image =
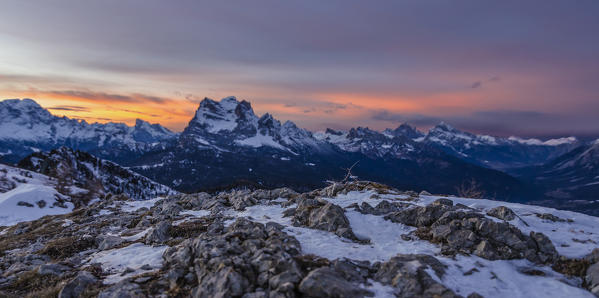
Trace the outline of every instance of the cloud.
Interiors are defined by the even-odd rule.
[[[396,113],[390,112],[386,110],[378,110],[372,112],[371,119],[373,120],[389,122],[400,123],[409,123],[413,125],[420,126],[430,126],[440,122],[442,119],[438,117],[422,115],[420,114],[410,114]]]
[[[49,107],[46,109],[53,110],[69,111],[82,112],[90,112],[90,110],[88,107],[78,106],[74,106],[63,105],[59,106],[55,106]]]
[[[483,81],[479,80],[480,81],[474,81],[476,82],[472,83],[471,88],[474,89],[482,87],[484,81],[485,82],[497,82],[501,80],[499,76],[494,76],[488,79]]]
[[[165,104],[175,102],[175,99],[138,93],[122,94],[113,93],[82,90],[48,90],[32,89],[31,91],[35,96],[44,95],[51,96],[57,98],[62,98],[75,99],[83,101],[98,102],[104,102],[109,103],[113,102],[118,103],[144,103]]]

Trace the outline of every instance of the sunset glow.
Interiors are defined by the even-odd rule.
[[[2,98],[33,98],[54,114],[101,122],[113,121],[133,124],[136,118],[162,124],[176,131],[183,130],[203,97],[216,99],[233,96],[250,101],[257,114],[272,113],[279,119],[295,121],[299,126],[314,130],[363,126],[381,129],[407,121],[423,129],[443,120],[463,129],[490,134],[542,136],[571,134],[592,135],[598,133],[599,87],[594,81],[599,67],[599,44],[596,2],[585,2],[575,6],[560,1],[552,5],[518,4],[518,9],[510,9],[510,3],[489,7],[481,6],[477,1],[403,4],[391,2],[365,8],[357,4],[315,2],[282,6],[264,1],[245,7],[225,4],[208,5],[184,1],[175,5],[152,0],[142,6],[129,2],[83,4],[75,1],[61,1],[32,9],[31,4],[21,1],[9,1],[0,20],[0,40],[4,46],[0,58],[0,93]]]

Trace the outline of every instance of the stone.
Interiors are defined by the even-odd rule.
[[[124,280],[113,285],[99,293],[98,298],[140,298],[145,296],[139,285],[135,283],[129,282],[128,280]]]
[[[323,267],[324,268],[319,268],[312,271],[302,280],[299,286],[299,291],[309,297],[358,297],[373,296],[374,294],[344,279],[335,271],[329,268]]]
[[[332,232],[341,237],[342,237],[360,242],[360,241],[353,232],[343,209],[339,206],[326,201],[320,201],[313,199],[301,199],[295,211],[293,217],[293,224],[297,226],[305,226],[311,228]]]
[[[499,206],[488,210],[487,215],[495,217],[506,221],[510,221],[515,219],[516,218],[516,214],[510,209],[504,206]]]
[[[149,245],[152,244],[161,244],[165,242],[170,238],[169,231],[171,227],[171,223],[168,221],[160,221],[155,227],[151,228],[148,232],[144,241],[144,243]]]
[[[43,264],[38,267],[38,273],[42,275],[48,275],[46,274],[56,275],[60,275],[64,272],[69,271],[71,268],[67,266],[59,264]]]
[[[116,236],[108,235],[98,235],[100,236],[96,237],[96,241],[98,244],[98,249],[100,250],[104,250],[111,249],[123,243],[125,240],[120,237]]]
[[[599,263],[594,263],[596,264],[591,265],[587,270],[584,278],[587,285],[588,290],[596,296],[599,297]]]
[[[66,283],[60,291],[58,295],[59,298],[76,298],[81,297],[84,292],[92,285],[98,282],[97,278],[91,273],[87,271],[80,271],[75,278]]]
[[[384,284],[392,286],[398,289],[397,296],[402,297],[459,297],[449,289],[439,283],[427,273],[426,269],[431,268],[439,280],[445,273],[445,266],[432,256],[424,255],[402,255],[400,254],[381,264],[374,277],[374,279]]]

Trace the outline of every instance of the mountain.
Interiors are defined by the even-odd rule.
[[[177,138],[176,134],[158,124],[150,124],[142,120],[136,120],[135,126],[131,127],[121,123],[108,123],[104,124],[96,123],[90,124],[83,120],[71,119],[64,117],[58,117],[53,115],[34,101],[30,99],[12,99],[0,101],[0,153],[3,162],[14,163],[28,155],[34,152],[51,150],[64,146],[89,152],[95,155],[113,160],[120,161],[153,148],[157,143]]]
[[[145,297],[171,296],[182,297],[530,297],[595,297],[599,292],[599,235],[597,229],[599,218],[568,211],[498,201],[414,193],[367,181],[356,181],[349,183],[338,183],[304,193],[297,193],[287,188],[225,191],[213,194],[204,193],[182,194],[141,201],[112,197],[96,201],[71,213],[53,215],[0,228],[0,297]]]
[[[540,188],[550,202],[546,202],[550,205],[582,211],[589,212],[593,214],[599,215],[599,139],[589,144],[579,147],[541,166],[523,168],[513,173],[519,177],[526,180]]]
[[[252,148],[269,147],[288,152],[295,155],[304,151],[324,149],[326,145],[315,140],[310,132],[299,128],[292,122],[288,121],[282,124],[267,113],[260,117],[256,116],[249,102],[243,100],[239,101],[234,97],[226,97],[219,102],[206,98],[202,101],[193,118],[181,134],[179,141],[187,147],[204,148],[210,148],[223,151],[236,151],[240,148]]]
[[[304,191],[324,186],[327,180],[339,180],[346,176],[346,169],[358,162],[351,173],[361,178],[379,181],[398,187],[447,193],[457,193],[456,186],[475,180],[489,197],[496,195],[509,199],[522,195],[526,190],[517,180],[503,173],[464,162],[435,148],[421,144],[402,136],[392,137],[364,128],[353,129],[346,133],[332,131],[327,135],[320,133],[314,135],[289,121],[282,124],[268,113],[260,117],[256,116],[249,102],[238,100],[234,97],[226,97],[219,102],[205,98],[200,104],[192,120],[180,135],[177,142],[163,149],[148,151],[134,161],[126,164],[133,170],[163,184],[171,186],[180,191],[188,192],[219,189],[237,185],[272,188],[285,186]]]
[[[212,190],[243,185],[253,187],[276,187],[287,186],[303,191],[323,186],[327,180],[339,180],[346,176],[346,169],[354,165],[352,175],[366,179],[379,181],[401,188],[433,191],[439,193],[457,194],[456,184],[465,189],[480,188],[486,196],[507,199],[530,197],[530,189],[515,178],[496,170],[515,166],[536,164],[567,151],[577,142],[573,139],[555,140],[548,142],[479,136],[459,131],[445,124],[440,124],[425,134],[406,124],[380,132],[361,127],[354,128],[346,132],[330,130],[313,134],[289,121],[282,123],[269,113],[259,116],[255,114],[249,102],[230,97],[217,101],[205,98],[183,132],[176,134],[157,124],[152,125],[139,119],[134,127],[116,123],[99,124],[53,116],[32,100],[4,100],[0,106],[0,152],[4,152],[3,161],[15,163],[18,159],[36,151],[47,151],[64,146],[83,151],[127,167],[140,174],[179,191]]]
[[[516,137],[504,138],[496,137],[485,135],[476,135],[466,132],[461,131],[447,124],[442,122],[429,130],[427,134],[414,140],[438,147],[447,153],[462,159],[495,169],[504,170],[512,168],[542,164],[567,152],[581,145],[575,137],[548,140],[544,142],[537,139],[524,139]]]
[[[55,178],[67,188],[72,187],[80,188],[94,191],[96,196],[100,197],[108,193],[117,194],[124,194],[135,200],[143,200],[176,193],[175,191],[164,185],[155,182],[130,170],[124,168],[112,162],[100,159],[88,153],[64,147],[47,152],[35,152],[22,160],[17,164],[21,168]]]

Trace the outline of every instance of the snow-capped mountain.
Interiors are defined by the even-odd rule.
[[[135,200],[144,200],[165,195],[177,193],[167,186],[157,183],[143,176],[109,161],[100,159],[88,153],[64,147],[50,151],[34,153],[19,162],[18,167],[55,178],[62,183],[65,188],[75,187],[94,191],[97,198],[109,193],[116,194],[124,194]]]
[[[398,187],[449,193],[456,193],[455,186],[474,179],[480,183],[489,196],[500,193],[506,197],[515,198],[515,194],[523,191],[522,186],[513,178],[505,174],[468,163],[451,156],[436,148],[416,142],[400,134],[402,130],[396,130],[397,137],[360,127],[345,133],[329,130],[324,133],[313,134],[288,121],[283,124],[269,114],[257,117],[247,101],[239,101],[233,97],[226,97],[219,102],[204,98],[190,123],[181,134],[177,143],[163,149],[148,152],[126,165],[145,176],[181,191],[209,190],[239,185],[255,187],[291,187],[298,190],[307,190],[323,186],[327,180],[343,179],[346,169],[358,161],[353,173],[361,178],[384,182]]]
[[[364,179],[380,181],[396,187],[457,194],[456,186],[475,180],[488,196],[500,195],[505,198],[517,198],[530,197],[523,184],[507,174],[494,170],[542,163],[571,149],[579,143],[573,138],[545,141],[525,140],[514,137],[508,139],[476,135],[460,131],[446,124],[439,124],[425,134],[406,124],[380,132],[360,127],[344,132],[330,129],[313,134],[289,121],[282,123],[269,113],[259,116],[255,114],[249,102],[229,96],[218,101],[205,98],[182,133],[176,134],[157,124],[152,125],[139,119],[134,127],[116,123],[100,124],[54,116],[31,100],[7,100],[0,103],[0,149],[4,162],[15,162],[21,157],[36,151],[47,151],[63,146],[84,151],[127,167],[134,171],[179,191],[209,190],[236,185],[251,185],[255,187],[289,186],[301,191],[323,186],[325,181],[340,179],[345,176],[345,169],[358,162],[353,174]]]
[[[309,131],[299,128],[292,122],[288,121],[282,124],[268,113],[260,117],[255,114],[250,103],[244,100],[239,101],[234,97],[226,97],[219,102],[206,98],[202,101],[193,118],[180,136],[180,142],[188,146],[211,148],[218,150],[229,150],[236,151],[235,147],[246,147],[257,148],[265,146],[288,151],[294,154],[301,151],[318,149],[326,144],[320,143],[314,139]]]
[[[16,162],[22,158],[34,152],[49,150],[64,146],[87,151],[97,155],[114,159],[123,158],[132,152],[138,153],[151,149],[155,143],[177,138],[176,134],[158,124],[150,124],[142,120],[137,120],[135,126],[128,126],[122,123],[90,124],[83,120],[72,119],[55,116],[31,99],[8,99],[0,102],[0,153],[4,162]]]
[[[314,134],[316,138],[329,142],[346,151],[353,152],[361,152],[368,155],[382,157],[386,156],[404,159],[412,157],[418,158],[424,153],[432,153],[432,148],[436,148],[446,153],[469,162],[486,167],[502,170],[509,168],[541,164],[565,153],[571,150],[580,144],[576,138],[572,137],[542,141],[535,139],[524,139],[516,137],[504,138],[482,135],[477,135],[458,130],[443,122],[430,129],[426,134],[405,123],[394,129],[386,129],[382,133],[361,127],[353,128],[346,132],[329,129]]]
[[[454,156],[489,167],[497,169],[503,169],[526,166],[542,164],[567,152],[580,145],[579,141],[574,137],[570,137],[545,141],[544,142],[537,139],[524,139],[516,137],[504,138],[496,137],[485,135],[477,135],[461,131],[443,122],[429,130],[427,134],[414,140],[435,146]]]
[[[431,154],[438,153],[432,148],[424,148],[426,147],[403,134],[404,132],[411,136],[415,136],[408,131],[402,130],[406,126],[393,130],[387,130],[382,133],[365,127],[361,127],[353,128],[346,132],[329,129],[323,132],[318,132],[314,134],[315,138],[335,145],[344,151],[351,152],[358,152],[373,158],[400,159],[415,159],[422,158]]]

